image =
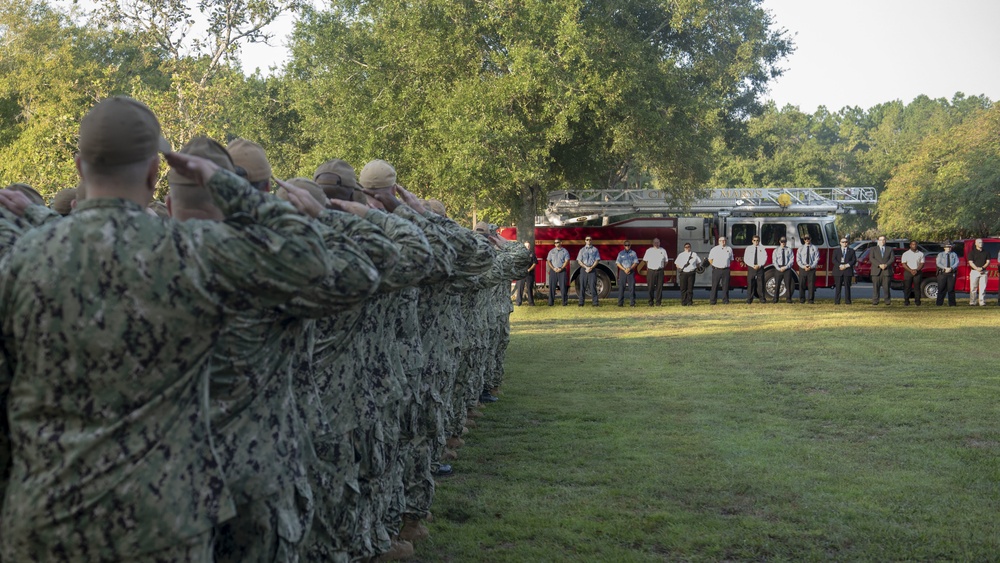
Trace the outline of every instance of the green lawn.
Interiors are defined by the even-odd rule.
[[[646,308],[520,307],[512,317],[512,335],[501,402],[488,406],[455,464],[457,476],[439,482],[430,539],[417,545],[418,561],[929,560],[997,561],[1000,552],[1000,310],[993,308],[875,308],[857,303],[850,308],[824,305],[746,305]]]

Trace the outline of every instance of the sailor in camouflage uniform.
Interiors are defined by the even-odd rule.
[[[440,461],[440,453],[446,439],[444,426],[446,386],[453,386],[457,348],[452,338],[453,300],[448,290],[449,286],[485,273],[493,264],[494,250],[485,239],[444,216],[444,206],[435,201],[440,208],[436,214],[429,205],[425,217],[445,233],[456,254],[453,274],[441,283],[426,285],[421,288],[420,300],[418,308],[425,360],[421,379],[422,409],[414,418],[421,426],[415,430],[421,434],[413,439],[413,452],[407,461],[406,488],[406,504],[403,529],[400,534],[401,539],[412,541],[427,537],[427,529],[419,522],[429,514],[434,492],[434,480],[432,470],[435,461]]]
[[[395,292],[395,306],[384,318],[385,322],[393,324],[401,378],[401,393],[395,401],[386,402],[381,408],[380,417],[383,436],[385,441],[386,469],[377,479],[373,489],[379,491],[373,516],[377,536],[382,543],[385,534],[398,545],[403,544],[397,537],[402,525],[402,515],[406,507],[404,476],[415,447],[421,438],[418,430],[422,399],[420,378],[423,367],[423,355],[417,306],[419,297],[419,285],[441,282],[451,275],[456,254],[444,233],[424,216],[426,212],[419,200],[396,184],[396,171],[390,164],[380,159],[367,163],[359,175],[359,184],[388,210],[406,219],[417,227],[428,242],[431,252],[423,271],[413,274],[408,284]],[[410,550],[406,545],[389,553],[392,558],[401,556],[399,549]],[[405,199],[401,203],[396,197],[397,192]]]
[[[331,268],[324,281],[306,289],[287,305],[264,310],[241,311],[229,322],[212,359],[210,380],[211,420],[213,435],[224,474],[235,499],[237,515],[218,529],[215,548],[217,562],[297,561],[299,547],[312,523],[312,494],[306,475],[305,462],[312,454],[305,426],[296,405],[291,372],[297,340],[302,337],[308,317],[321,316],[367,299],[379,278],[374,265],[351,239],[320,224]],[[199,196],[203,191],[172,170],[167,176],[172,192],[167,202],[173,216],[179,220],[202,219],[219,220],[222,216],[210,200]],[[208,138],[196,138],[180,151],[211,159],[222,168],[232,171],[235,167],[225,148]],[[325,199],[315,200],[306,189],[287,184],[278,192],[301,212],[319,216]]]
[[[487,225],[480,223],[476,229],[483,237],[488,237],[497,249],[493,264],[489,271],[466,285],[467,292],[463,296],[463,316],[468,321],[466,341],[467,345],[461,356],[459,376],[452,399],[451,415],[448,423],[449,441],[453,446],[462,445],[461,437],[469,411],[477,406],[486,384],[487,366],[491,356],[496,359],[496,351],[492,348],[491,337],[492,324],[498,321],[499,317],[494,298],[498,286],[509,290],[509,280],[524,275],[534,259],[528,250],[514,241],[508,241],[489,234]]]
[[[319,232],[289,205],[255,192],[240,178],[201,158],[172,154],[166,157],[174,168],[205,187],[224,216],[236,220],[177,223],[149,216],[144,207],[152,198],[159,172],[158,152],[169,151],[154,115],[143,104],[127,98],[111,98],[96,105],[81,122],[77,167],[87,187],[87,197],[70,216],[24,234],[4,260],[0,280],[0,322],[4,331],[0,391],[11,392],[7,408],[14,454],[0,532],[4,561],[212,561],[212,527],[234,516],[234,506],[212,444],[208,415],[208,363],[232,311],[274,308],[325,277],[330,269]]]

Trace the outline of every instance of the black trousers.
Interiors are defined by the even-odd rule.
[[[714,305],[717,301],[718,291],[721,285],[723,293],[723,303],[729,303],[729,286],[731,273],[730,268],[717,268],[713,267],[712,276],[712,291],[709,303]]]
[[[558,287],[561,293],[562,299],[562,304],[566,305],[568,301],[567,280],[567,271],[564,270],[559,273],[549,271],[549,294],[548,305],[550,306],[554,305],[554,300],[556,288]]]
[[[598,305],[599,303],[596,284],[597,276],[596,268],[589,273],[580,268],[578,278],[580,284],[579,289],[579,304],[582,305],[585,303],[585,293],[589,290],[592,296],[592,301],[593,305]]]
[[[635,279],[635,270],[627,274],[622,270],[618,270],[618,285],[619,289],[618,302],[619,307],[623,305],[626,293],[627,291],[630,300],[630,304],[634,306],[636,302]]]
[[[851,293],[851,279],[853,275],[853,269],[840,270],[839,267],[835,270],[834,277],[835,289],[834,304],[840,304],[842,291],[843,291],[846,304],[852,304]]]
[[[948,306],[956,306],[955,284],[956,282],[956,274],[954,271],[950,273],[939,273],[937,277],[938,287],[938,291],[935,305],[940,306],[944,304],[945,295],[947,292]]]
[[[529,305],[534,305],[534,271],[531,271],[523,278],[516,281],[515,286],[515,302],[519,307],[522,303],[522,298],[525,291],[527,291],[527,301]]]
[[[774,271],[775,289],[774,303],[778,303],[781,293],[781,289],[783,285],[786,289],[786,302],[791,304],[794,290],[792,283],[792,272],[791,268],[786,268],[783,272],[776,270]]]
[[[747,298],[746,302],[749,304],[753,302],[755,292],[760,300],[766,303],[765,286],[765,271],[762,269],[758,269],[748,266],[747,271]]]
[[[662,295],[664,275],[663,269],[659,269],[657,270],[647,270],[647,285],[649,292],[649,304],[653,305],[655,300],[655,305],[660,305],[662,300]]]
[[[806,303],[806,293],[808,288],[808,302],[814,304],[816,287],[816,272],[815,268],[810,270],[800,270],[800,303]]]
[[[921,292],[920,288],[922,280],[922,272],[918,271],[917,274],[912,274],[908,271],[904,271],[903,278],[903,295],[905,304],[909,304],[911,292],[913,293],[916,305],[920,306],[921,298]]]
[[[696,271],[686,272],[681,271],[678,275],[681,297],[681,305],[693,305],[693,295],[694,283],[696,275]]]
[[[877,305],[880,299],[880,295],[884,295],[884,298],[887,305],[891,303],[891,289],[892,269],[882,270],[876,267],[872,271],[873,303]]]

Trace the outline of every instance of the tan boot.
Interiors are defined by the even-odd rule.
[[[399,534],[399,539],[413,543],[429,538],[429,530],[422,524],[418,518],[411,516],[403,516],[403,525]]]
[[[446,443],[447,447],[452,449],[456,449],[464,445],[465,443],[463,439],[457,436],[452,436],[447,439]]]
[[[468,427],[463,427],[461,433],[462,436],[466,435],[470,432],[469,431]]]
[[[490,394],[494,396],[500,396],[501,394],[500,387],[495,387],[491,389]]]
[[[468,419],[472,419],[479,418],[483,416],[482,412],[476,409],[469,409],[467,412],[467,417]]]
[[[434,520],[434,518],[431,512],[428,512],[425,518],[425,520],[429,523],[433,522]]]
[[[473,420],[472,419],[468,419],[465,424],[466,429],[467,428],[475,428],[477,427],[477,423]]]
[[[451,449],[446,448],[442,454],[441,459],[445,461],[451,461],[459,459],[457,452]]]
[[[382,562],[406,559],[414,555],[414,549],[412,543],[403,540],[393,539],[391,545],[390,550],[376,559],[377,562]]]

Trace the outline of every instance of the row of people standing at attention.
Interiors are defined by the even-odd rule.
[[[803,236],[803,246],[796,252],[789,248],[785,237],[781,237],[770,258],[759,237],[753,236],[751,245],[744,250],[743,262],[747,267],[747,304],[758,298],[762,304],[767,302],[765,268],[769,262],[773,265],[776,288],[774,303],[778,301],[783,285],[788,304],[793,301],[793,269],[799,269],[799,303],[815,303],[816,275],[821,252],[811,244],[811,237]],[[635,276],[641,264],[645,262],[649,305],[661,306],[665,266],[671,260],[656,237],[640,259],[627,239],[616,260],[619,308],[628,300],[633,308],[636,301]],[[839,246],[832,251],[831,264],[835,293],[834,304],[852,304],[851,288],[858,256],[845,237],[841,237]],[[886,236],[880,236],[870,255],[872,271],[873,305],[891,304],[890,287],[895,259],[892,249],[886,246]],[[719,237],[717,245],[709,251],[708,262],[712,268],[710,304],[715,305],[721,288],[723,305],[729,303],[730,266],[736,255],[724,237]],[[922,270],[927,259],[915,241],[910,241],[908,250],[902,254],[904,306],[909,306],[911,296],[918,307],[921,303]],[[568,304],[567,271],[571,266],[570,254],[557,238],[547,257],[546,266],[549,273],[549,306],[554,305],[556,289],[560,291],[563,306]],[[936,258],[938,288],[937,305],[955,306],[955,287],[958,259],[949,240]],[[577,257],[580,273],[579,306],[584,306],[587,290],[591,293],[593,306],[599,306],[596,284],[596,268],[601,256],[588,235]],[[985,305],[985,293],[989,260],[980,238],[967,258],[970,269],[970,305]],[[686,242],[676,261],[682,306],[692,305],[695,275],[703,260]],[[529,276],[517,282],[517,306],[526,287],[533,288],[534,274],[533,268]],[[528,289],[529,304],[534,305],[532,291]]]

